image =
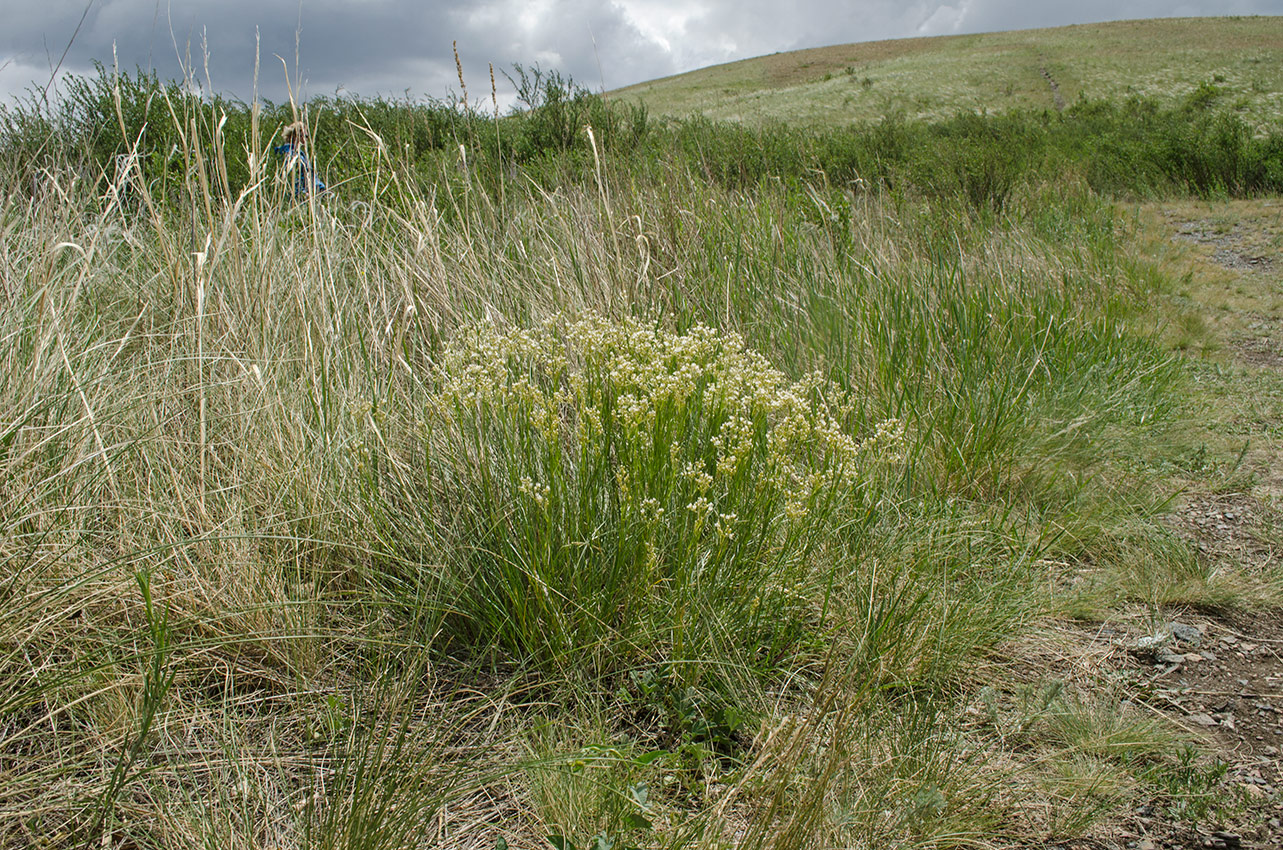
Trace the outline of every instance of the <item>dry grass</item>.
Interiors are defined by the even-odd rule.
[[[721,190],[686,172],[654,182],[595,164],[590,178],[553,189],[510,183],[500,205],[460,166],[426,189],[390,168],[376,197],[288,200],[283,182],[261,161],[245,194],[227,198],[188,174],[186,204],[155,196],[126,171],[104,191],[52,170],[34,198],[6,192],[0,210],[0,509],[0,846],[304,847],[531,846],[556,833],[584,848],[597,834],[657,846],[984,846],[1079,832],[1136,792],[1139,780],[1113,754],[1120,728],[1152,759],[1169,742],[1103,705],[1054,696],[1010,719],[1021,734],[969,718],[972,664],[1043,611],[1063,570],[1101,552],[1099,526],[1133,514],[1129,472],[1112,464],[1147,438],[1118,424],[1165,414],[1172,365],[1147,335],[1151,319],[1135,307],[1150,291],[1120,270],[1114,211],[1063,187],[1034,187],[997,220],[836,188]],[[846,428],[862,436],[893,415],[908,423],[909,456],[845,492],[810,558],[800,626],[766,656],[711,652],[720,676],[690,677],[656,649],[600,670],[584,659],[600,646],[572,647],[553,666],[451,624],[461,613],[441,577],[470,545],[439,534],[442,460],[430,435],[442,350],[472,322],[517,328],[590,314],[678,331],[700,322],[742,338],[791,379],[822,368],[849,388]],[[1033,747],[1036,778],[995,793],[1002,780],[1034,770],[1019,748]],[[1026,817],[1047,786],[1060,802],[1042,818]],[[729,647],[742,633],[731,619],[707,627]],[[1048,225],[1045,213],[1071,201],[1091,208]],[[574,538],[591,567],[602,548]],[[840,204],[846,219],[816,217]],[[1084,434],[1113,438],[1104,450]]]

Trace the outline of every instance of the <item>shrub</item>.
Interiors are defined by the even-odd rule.
[[[663,332],[634,321],[615,322],[597,316],[566,325],[550,323],[530,333],[477,325],[456,339],[445,356],[436,408],[431,414],[435,527],[443,529],[447,596],[455,610],[454,627],[471,641],[492,642],[524,657],[559,666],[576,650],[596,669],[642,660],[698,663],[749,649],[745,665],[774,657],[801,636],[810,601],[806,559],[840,496],[858,486],[864,459],[898,446],[895,429],[887,425],[861,443],[839,426],[842,411],[828,399],[832,388],[815,376],[793,384],[739,339],[698,325],[683,335]]]

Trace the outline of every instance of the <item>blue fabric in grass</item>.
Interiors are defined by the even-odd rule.
[[[286,143],[273,148],[273,153],[282,156],[285,160],[287,171],[294,171],[294,189],[296,197],[302,197],[311,192],[321,193],[327,189],[326,185],[316,172],[312,164],[300,147],[292,143]]]

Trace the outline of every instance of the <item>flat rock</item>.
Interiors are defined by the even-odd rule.
[[[1216,720],[1210,715],[1205,713],[1195,713],[1187,716],[1187,720],[1197,725],[1207,727],[1213,727],[1218,725]]]
[[[1178,622],[1172,622],[1167,624],[1167,629],[1176,640],[1194,647],[1200,646],[1204,638],[1201,630],[1194,626]]]

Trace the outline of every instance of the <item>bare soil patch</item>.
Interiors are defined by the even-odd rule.
[[[1283,367],[1283,340],[1273,336],[1264,336],[1260,337],[1246,337],[1235,340],[1234,347],[1239,357],[1250,365],[1273,368]]]
[[[1236,571],[1256,575],[1278,563],[1279,553],[1268,537],[1273,512],[1262,494],[1249,491],[1227,493],[1199,494],[1188,497],[1180,507],[1166,518],[1173,531],[1192,546],[1206,562],[1214,566],[1220,564],[1232,565]]]
[[[1271,273],[1275,267],[1275,258],[1254,237],[1256,231],[1240,222],[1235,222],[1228,230],[1211,221],[1203,220],[1179,222],[1175,238],[1212,246],[1212,261],[1223,268],[1239,271]]]
[[[1053,97],[1054,105],[1058,112],[1063,112],[1066,106],[1064,98],[1060,91],[1059,84],[1044,65],[1039,69],[1041,74],[1047,82]]]
[[[1277,608],[1277,594],[1259,597],[1250,588],[1224,607],[1136,607],[1119,611],[1105,623],[1053,623],[1016,648],[1015,677],[1023,682],[1056,676],[1080,689],[1107,688],[1132,709],[1163,717],[1175,732],[1201,744],[1201,771],[1225,765],[1214,790],[1223,804],[1211,814],[1194,817],[1174,806],[1172,797],[1133,800],[1124,814],[1071,841],[1032,843],[1027,846],[1068,850],[1179,850],[1190,848],[1243,848],[1283,850],[1283,609]],[[1194,247],[1177,253],[1182,263],[1172,278],[1184,278],[1175,297],[1205,317],[1220,346],[1208,348],[1217,370],[1207,372],[1208,397],[1197,399],[1216,412],[1195,426],[1210,462],[1173,483],[1186,489],[1163,522],[1188,545],[1208,574],[1257,589],[1270,586],[1280,575],[1279,507],[1283,498],[1283,440],[1276,406],[1265,398],[1283,389],[1283,321],[1278,301],[1283,285],[1283,216],[1273,200],[1157,209],[1162,243]]]
[[[1244,366],[1269,369],[1283,368],[1283,314],[1280,301],[1283,291],[1278,279],[1283,270],[1283,211],[1274,200],[1230,202],[1213,206],[1185,206],[1161,210],[1167,237],[1174,243],[1196,246],[1190,269],[1200,280],[1198,298],[1206,318],[1221,326],[1223,345]]]

